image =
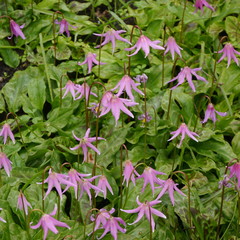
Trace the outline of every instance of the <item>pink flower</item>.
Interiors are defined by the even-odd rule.
[[[144,171],[138,178],[139,180],[139,178],[143,178],[144,180],[143,188],[142,189],[142,193],[145,189],[147,184],[149,183],[151,186],[152,192],[154,196],[154,183],[161,184],[160,178],[159,180],[156,176],[157,175],[165,175],[165,173],[157,171],[150,167],[146,167]]]
[[[123,211],[127,213],[138,213],[138,215],[137,219],[132,223],[128,225],[132,225],[140,221],[141,218],[145,215],[150,223],[151,220],[152,232],[154,232],[155,227],[155,223],[153,218],[153,214],[159,216],[157,217],[165,218],[166,220],[166,216],[161,212],[157,210],[152,207],[153,206],[161,202],[160,200],[156,200],[148,202],[149,201],[144,201],[146,202],[142,203],[139,201],[139,197],[137,197],[136,201],[139,206],[137,208],[130,210],[125,210],[121,209],[121,211]]]
[[[169,196],[171,200],[173,207],[174,205],[174,190],[181,194],[181,195],[186,196],[183,192],[178,189],[177,186],[179,184],[173,183],[175,182],[171,179],[166,179],[168,180],[161,180],[163,181],[162,183],[162,187],[163,187],[157,198],[157,200],[161,198],[168,189]]]
[[[75,99],[81,99],[84,95],[86,99],[86,101],[88,101],[89,95],[90,94],[96,97],[97,97],[97,95],[91,91],[89,91],[90,89],[89,85],[86,83],[81,84],[83,85],[77,84],[76,86],[76,90],[77,90],[76,94],[80,94],[80,96]]]
[[[205,0],[196,0],[195,4],[193,6],[197,9],[195,11],[196,13],[199,8],[202,12],[202,14],[204,10],[203,7],[205,6],[213,11],[215,11],[215,9]]]
[[[148,76],[147,75],[143,73],[142,75],[137,75],[134,79],[139,82],[142,83],[143,83],[147,82],[148,78]]]
[[[72,148],[69,149],[74,150],[75,150],[81,147],[83,151],[84,157],[83,163],[84,162],[87,160],[88,156],[88,148],[86,147],[89,147],[98,154],[100,155],[100,151],[92,144],[91,143],[97,140],[96,137],[89,137],[90,132],[90,128],[88,128],[85,134],[85,136],[81,139],[77,137],[76,136],[73,131],[72,133],[75,139],[79,141],[80,143],[76,146]],[[105,140],[104,138],[98,137],[98,140]]]
[[[19,35],[22,39],[26,39],[26,38],[21,29],[26,25],[24,24],[20,26],[13,20],[11,18],[10,22],[11,36],[7,38],[10,39],[13,37],[14,34],[17,38]]]
[[[127,56],[132,56],[137,54],[140,49],[142,48],[142,49],[145,53],[145,58],[147,57],[150,52],[150,47],[154,48],[155,49],[164,50],[164,48],[160,46],[156,45],[160,43],[160,40],[152,41],[147,37],[143,35],[141,35],[137,42],[134,46],[130,48],[126,48],[125,50],[127,51],[131,51],[136,48],[136,51],[132,54],[131,54]]]
[[[129,107],[132,106],[138,105],[138,103],[132,101],[127,99],[121,98],[120,99],[117,95],[113,95],[112,93],[108,92],[107,91],[107,96],[104,95],[102,101],[103,109],[102,107],[101,113],[99,117],[100,117],[106,114],[111,110],[116,122],[116,126],[117,124],[117,122],[120,116],[120,112],[121,110],[128,115],[133,118],[134,118],[133,114],[125,107],[125,105]],[[111,94],[111,97],[110,95]]]
[[[7,222],[2,218],[0,216],[0,221],[4,222],[5,223]],[[1,211],[3,209],[1,208],[0,208]]]
[[[43,229],[44,233],[43,240],[45,240],[47,238],[48,230],[52,231],[55,235],[56,234],[58,233],[58,229],[57,231],[56,226],[61,227],[65,227],[69,229],[71,228],[67,225],[67,224],[57,220],[51,216],[54,216],[56,214],[57,210],[57,205],[55,205],[55,207],[52,213],[48,214],[43,214],[43,215],[37,224],[33,226],[31,226],[32,229],[36,229],[40,227],[40,225]]]
[[[8,137],[11,138],[12,141],[15,145],[15,140],[14,136],[12,132],[9,124],[5,123],[2,128],[1,132],[0,133],[0,137],[1,135],[4,139],[4,143],[5,145]]]
[[[218,63],[222,61],[226,56],[228,60],[228,63],[227,68],[228,68],[231,62],[231,60],[232,58],[239,67],[239,62],[235,55],[235,54],[240,55],[240,52],[236,51],[232,45],[233,44],[227,43],[222,50],[221,50],[216,53],[223,53],[223,54],[219,60],[218,59]]]
[[[207,83],[209,82],[203,77],[199,76],[196,72],[201,70],[201,68],[198,68],[192,69],[188,67],[184,67],[176,77],[166,83],[174,82],[172,81],[178,80],[178,84],[175,86],[171,88],[171,90],[176,88],[180,85],[184,83],[185,79],[186,78],[190,86],[194,92],[196,91],[195,87],[192,81],[192,75],[193,75],[199,80],[203,81]]]
[[[132,93],[132,89],[139,93],[139,94],[144,95],[144,93],[136,87],[142,84],[138,83],[135,83],[134,80],[127,75],[125,75],[112,90],[113,91],[119,88],[119,90],[117,94],[115,95],[118,97],[122,94],[124,90],[125,90],[127,94],[130,99],[130,100],[134,101],[134,97]]]
[[[230,171],[230,173],[229,178],[233,178],[235,175],[238,181],[238,188],[240,188],[240,163],[238,162],[232,165],[233,166],[228,167]]]
[[[51,168],[49,171],[49,175],[47,179],[45,179],[44,183],[48,183],[48,187],[47,191],[43,200],[44,200],[51,191],[53,187],[55,187],[60,197],[60,199],[62,199],[62,195],[63,193],[61,188],[61,184],[67,185],[68,189],[70,186],[75,187],[75,186],[76,185],[69,181],[68,180],[69,177],[67,175],[61,174],[54,172],[53,173]],[[43,183],[39,183],[37,184],[41,184]]]
[[[228,114],[225,112],[220,112],[215,110],[213,104],[211,103],[209,103],[207,107],[207,109],[205,113],[205,116],[203,121],[200,122],[202,123],[206,123],[210,117],[210,120],[211,118],[214,123],[217,121],[216,115],[215,113],[216,113],[221,116],[225,116]]]
[[[184,139],[186,135],[186,134],[192,139],[197,142],[199,141],[193,136],[198,136],[199,138],[199,135],[197,133],[193,132],[190,131],[185,123],[182,123],[179,128],[179,129],[170,133],[173,135],[168,141],[170,141],[177,137],[177,136],[181,134],[182,135],[181,138],[180,142],[178,146],[179,147],[181,146]]]
[[[101,46],[103,46],[110,42],[112,43],[112,52],[113,54],[115,50],[116,42],[115,44],[116,39],[127,43],[131,45],[131,43],[126,39],[121,37],[119,34],[127,32],[123,30],[114,31],[116,30],[112,29],[107,32],[103,34],[95,34],[94,32],[94,35],[98,36],[105,37],[104,41],[99,45],[95,47],[98,48]]]
[[[126,160],[124,165],[125,165],[123,173],[124,178],[123,180],[123,184],[126,180],[126,185],[128,186],[130,180],[131,178],[131,180],[135,186],[135,175],[138,176],[139,176],[139,175],[133,166],[132,162],[130,161],[132,160]]]
[[[102,190],[104,198],[105,199],[106,199],[107,193],[107,188],[111,193],[113,196],[113,191],[106,177],[107,176],[102,175],[102,177],[101,175],[97,186],[100,190]],[[98,190],[96,190],[96,195],[95,197],[97,197],[97,195],[98,195],[100,191]]]
[[[69,79],[65,86],[65,87],[61,89],[65,90],[64,89],[66,90],[62,98],[64,98],[68,93],[69,92],[70,92],[74,100],[76,100],[76,92],[78,89],[78,87],[70,80]]]
[[[55,24],[59,24],[60,25],[59,34],[64,34],[62,33],[66,32],[67,36],[70,37],[69,26],[73,27],[71,28],[75,28],[77,27],[73,26],[70,24],[64,19],[63,18],[60,22],[57,20],[55,20]]]
[[[180,50],[182,50],[182,48],[178,46],[174,38],[173,37],[169,37],[167,41],[167,42],[164,47],[167,47],[165,51],[164,55],[170,51],[172,56],[172,60],[174,60],[175,51],[180,57],[182,57],[181,54]]]
[[[5,171],[9,178],[10,175],[10,171],[12,170],[11,162],[12,163],[3,152],[0,152],[0,168],[1,168],[3,167]]]
[[[27,214],[25,215],[28,215],[28,207],[32,208],[31,204],[28,202],[26,198],[22,192],[21,190],[20,193],[18,197],[17,206],[18,209],[23,210],[25,210],[23,211]]]
[[[102,65],[107,63],[104,63],[97,61],[96,56],[96,54],[92,53],[88,53],[85,60],[82,63],[78,62],[78,65],[82,65],[87,64],[88,66],[88,74],[90,74],[92,69],[93,63],[97,65]]]

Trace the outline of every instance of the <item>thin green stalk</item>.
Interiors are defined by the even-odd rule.
[[[187,0],[185,0],[184,5],[182,17],[181,24],[180,40],[180,43],[183,43],[183,36],[184,22],[185,13],[187,4]]]
[[[238,189],[238,198],[237,202],[238,208],[238,216],[237,223],[236,234],[236,238],[237,240],[239,235],[239,231],[240,217],[240,193]]]
[[[152,221],[152,216],[150,206],[148,203],[149,211],[149,221],[150,231],[149,240],[152,240],[152,222],[151,219]]]
[[[225,100],[228,107],[229,113],[230,116],[234,115],[233,114],[232,108],[230,103],[224,90],[220,85],[219,87],[223,95]]]
[[[171,105],[172,97],[172,90],[170,90],[169,98],[168,105],[167,116],[167,120],[169,120],[170,114]]]
[[[48,83],[49,89],[50,94],[51,102],[53,102],[53,92],[50,79],[48,68],[46,58],[45,52],[44,48],[43,43],[42,33],[39,34],[40,44],[41,50],[43,58],[45,69],[47,79]]]
[[[162,89],[164,87],[164,83],[165,71],[165,55],[163,52],[162,66]],[[165,26],[164,28],[163,41],[163,46],[165,44],[166,32]]]

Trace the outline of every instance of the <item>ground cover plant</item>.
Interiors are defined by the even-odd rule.
[[[2,0],[0,4],[0,115],[1,119],[0,132],[0,239],[119,239],[135,240],[142,239],[240,239],[240,161],[239,129],[240,125],[240,73],[239,64],[240,4],[238,0],[133,0],[89,0],[81,1],[59,0]]]

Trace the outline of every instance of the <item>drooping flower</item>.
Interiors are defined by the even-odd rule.
[[[228,175],[226,175],[228,174],[224,175],[224,179],[220,181],[219,180],[219,184],[218,188],[220,189],[224,186],[228,188],[231,188],[232,186],[231,182],[229,181],[231,181]]]
[[[231,60],[232,58],[239,67],[239,62],[235,55],[235,54],[240,55],[240,52],[236,51],[232,45],[233,44],[227,43],[222,50],[221,50],[216,53],[223,53],[223,54],[219,60],[218,59],[218,63],[222,61],[226,56],[228,60],[228,63],[227,68],[228,68],[231,62]]]
[[[72,24],[69,24],[67,20],[63,19],[59,22],[58,20],[55,20],[55,24],[59,24],[60,25],[59,34],[64,34],[62,33],[66,32],[67,36],[70,37],[69,26],[73,27],[71,28],[75,28],[77,27],[70,25]]]
[[[177,137],[177,136],[181,134],[182,135],[181,138],[180,142],[178,146],[179,147],[181,146],[184,139],[186,135],[186,134],[192,139],[197,142],[199,141],[193,136],[198,136],[199,138],[199,135],[197,133],[193,132],[190,131],[185,123],[182,123],[179,128],[179,129],[170,133],[173,135],[168,141],[170,141]]]
[[[172,56],[172,60],[174,60],[175,51],[180,57],[182,57],[181,55],[181,51],[179,51],[183,49],[182,48],[178,46],[174,38],[173,37],[169,37],[167,41],[167,42],[164,47],[167,47],[164,53],[165,56],[170,50],[170,52]]]
[[[213,104],[211,103],[209,103],[207,107],[207,109],[205,113],[205,116],[203,121],[201,121],[201,123],[205,123],[209,120],[207,119],[211,119],[215,124],[216,120],[217,122],[216,113],[221,116],[225,116],[228,114],[225,112],[220,112],[215,110]]]
[[[67,175],[54,172],[52,172],[52,169],[49,169],[49,176],[45,179],[44,183],[48,183],[48,188],[44,198],[45,199],[51,191],[53,187],[55,187],[60,197],[61,200],[62,198],[62,194],[63,194],[61,186],[61,184],[66,185],[68,188],[72,186],[73,187],[75,187],[75,184],[74,184],[68,180],[69,177]],[[37,184],[42,184],[42,182],[41,182]]]
[[[136,51],[133,53],[127,56],[129,56],[129,57],[137,54],[141,48],[145,53],[145,58],[147,57],[150,52],[150,47],[154,48],[155,49],[164,50],[164,48],[158,45],[156,45],[160,43],[160,41],[158,40],[152,41],[147,37],[143,35],[141,35],[138,40],[136,44],[133,47],[124,49],[127,51],[131,51],[135,49],[136,47]]]
[[[194,92],[196,91],[195,87],[192,81],[192,75],[193,75],[199,80],[203,81],[207,83],[209,82],[203,77],[202,77],[195,73],[203,68],[198,68],[192,69],[188,67],[184,67],[176,77],[171,80],[167,82],[167,84],[176,80],[178,80],[178,84],[175,86],[171,88],[171,90],[176,88],[180,85],[184,83],[185,79],[186,78],[188,82],[190,87],[191,87]]]
[[[123,174],[124,180],[123,178],[123,183],[126,182],[127,187],[128,185],[130,180],[132,181],[135,186],[135,175],[138,176],[139,176],[139,175],[133,166],[132,162],[130,161],[132,160],[126,160],[124,164],[124,169]]]
[[[24,24],[20,26],[13,20],[11,18],[10,22],[11,36],[7,38],[10,39],[13,37],[14,34],[17,38],[19,35],[22,39],[26,39],[26,38],[21,29],[24,28],[25,24]]]
[[[134,80],[127,75],[125,75],[112,90],[113,91],[119,88],[119,90],[117,94],[115,95],[118,97],[122,94],[124,90],[125,90],[127,94],[130,99],[130,100],[134,101],[134,97],[132,93],[132,89],[139,93],[139,94],[144,95],[144,93],[136,87],[140,85],[140,83],[135,83]]]
[[[196,0],[195,4],[193,5],[196,9],[195,12],[197,12],[199,8],[202,12],[202,14],[204,10],[203,8],[204,6],[208,8],[213,11],[215,11],[215,9],[205,0]]]
[[[167,190],[169,194],[169,196],[171,201],[173,206],[174,206],[174,201],[175,203],[174,196],[174,190],[181,194],[181,195],[186,196],[182,191],[177,188],[177,185],[179,184],[173,183],[175,182],[171,179],[166,179],[168,180],[162,180],[161,186],[162,184],[162,189],[157,198],[157,200],[161,198]]]
[[[138,115],[138,120],[141,120],[144,124],[145,122],[149,122],[153,119],[152,118],[147,111],[145,115],[145,113],[139,116]]]
[[[153,206],[161,202],[160,200],[156,200],[148,202],[148,201],[143,202],[145,203],[141,203],[139,200],[139,198],[138,195],[136,201],[139,206],[137,208],[130,210],[125,210],[121,209],[121,211],[123,211],[127,213],[138,213],[138,215],[137,219],[132,223],[128,225],[132,225],[140,221],[141,218],[145,215],[149,222],[151,221],[152,232],[154,232],[155,227],[155,223],[154,220],[153,215],[157,215],[158,217],[165,218],[166,220],[166,216],[161,212],[157,210],[152,207]]]
[[[3,152],[0,152],[0,168],[1,168],[3,167],[5,171],[9,178],[10,175],[10,171],[12,170],[11,162],[12,163]]]
[[[86,83],[81,84],[83,85],[77,84],[76,85],[76,90],[77,90],[76,94],[81,94],[76,98],[77,100],[82,98],[84,95],[86,99],[86,101],[88,101],[89,95],[90,94],[96,97],[97,97],[97,95],[91,91],[89,91],[90,89],[89,85]]]
[[[106,199],[107,193],[107,188],[111,193],[113,196],[113,191],[106,177],[107,176],[102,175],[102,177],[101,175],[97,186],[100,190],[102,190],[102,191],[104,198],[105,199]],[[96,190],[96,194],[95,198],[99,193],[100,191],[98,190]]]
[[[101,111],[100,117],[106,114],[111,110],[112,113],[115,119],[117,126],[117,122],[120,116],[120,112],[121,110],[128,115],[133,118],[134,118],[133,114],[125,107],[125,105],[129,107],[132,106],[138,105],[138,103],[132,101],[127,99],[121,98],[117,97],[119,96],[113,95],[112,92],[110,97],[110,92],[108,92],[108,96],[103,99],[102,98],[102,103],[103,107]]]
[[[230,171],[230,173],[229,178],[233,178],[235,176],[237,178],[238,182],[238,187],[240,190],[240,163],[238,162],[232,165],[233,166],[228,167]]]
[[[88,66],[88,74],[90,74],[92,69],[93,63],[97,65],[103,65],[107,63],[99,62],[96,58],[96,54],[92,53],[88,53],[85,60],[82,63],[78,62],[78,65],[82,65],[87,64]]]
[[[103,34],[95,34],[94,32],[94,35],[98,36],[103,37],[105,38],[103,42],[99,45],[95,47],[98,48],[105,45],[110,42],[112,43],[112,52],[113,54],[115,50],[116,42],[115,44],[116,39],[127,43],[131,45],[131,41],[130,43],[127,39],[121,37],[119,34],[127,32],[123,30],[119,30],[115,31],[114,29],[112,29]]]
[[[148,76],[147,75],[143,73],[142,75],[137,75],[134,79],[139,82],[142,83],[143,83],[147,82],[148,78]]]
[[[144,180],[143,188],[142,189],[142,193],[145,189],[147,184],[150,184],[152,190],[153,196],[154,194],[155,185],[154,187],[155,182],[157,184],[161,184],[161,180],[156,177],[156,175],[165,175],[165,173],[161,172],[158,171],[150,167],[146,167],[144,170],[144,172],[137,178],[140,179],[138,178],[143,178]]]
[[[122,231],[120,232],[125,233],[126,231],[126,229],[122,228],[119,224],[119,223],[125,226],[126,226],[126,224],[122,218],[118,217],[116,217],[110,216],[110,217],[107,221],[103,226],[104,231],[100,238],[97,239],[101,239],[109,232],[110,232],[114,240],[117,240],[117,235],[118,231]]]
[[[28,202],[26,198],[22,192],[21,190],[20,193],[18,197],[17,206],[18,209],[23,210],[26,214],[27,216],[28,214],[28,207],[32,208],[31,204]]]
[[[43,215],[37,224],[33,226],[29,226],[33,229],[36,229],[40,227],[40,225],[43,229],[44,233],[43,240],[44,240],[48,237],[47,236],[49,230],[56,234],[58,233],[56,226],[61,227],[65,227],[69,229],[71,228],[67,225],[67,224],[57,220],[51,216],[54,216],[56,214],[57,210],[57,205],[55,205],[55,207],[52,213],[48,214],[43,214]]]
[[[76,92],[78,89],[76,85],[77,84],[75,84],[70,80],[69,79],[65,86],[65,87],[61,89],[65,90],[64,89],[66,90],[62,98],[64,98],[68,93],[69,92],[70,92],[74,100],[76,100]]]
[[[75,150],[81,147],[83,151],[84,157],[83,163],[84,162],[87,160],[88,154],[88,147],[89,147],[98,154],[100,155],[100,151],[92,144],[91,143],[97,140],[96,137],[89,137],[90,132],[90,128],[88,128],[86,132],[84,137],[82,139],[77,137],[72,131],[72,133],[75,139],[79,141],[80,143],[76,146],[72,148],[69,149],[74,150]],[[105,140],[104,138],[98,137],[98,140]]]
[[[1,217],[0,216],[0,221],[4,222],[5,223],[7,222]],[[1,207],[0,210],[3,210]]]
[[[5,123],[2,128],[1,132],[0,133],[0,137],[1,135],[4,139],[4,144],[6,144],[8,136],[10,139],[11,139],[14,144],[15,144],[15,140],[14,136],[12,132],[9,124]]]

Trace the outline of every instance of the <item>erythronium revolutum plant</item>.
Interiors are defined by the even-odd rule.
[[[238,46],[239,40],[239,1],[184,0],[154,1],[139,0],[135,1],[91,1],[39,0],[35,1],[0,1],[0,8],[0,165],[0,239],[14,239],[18,236],[24,239],[77,239],[81,240],[98,239],[171,239],[197,240],[202,239],[240,239],[239,143],[240,139],[239,129],[240,75]],[[11,114],[14,120],[7,117]]]

